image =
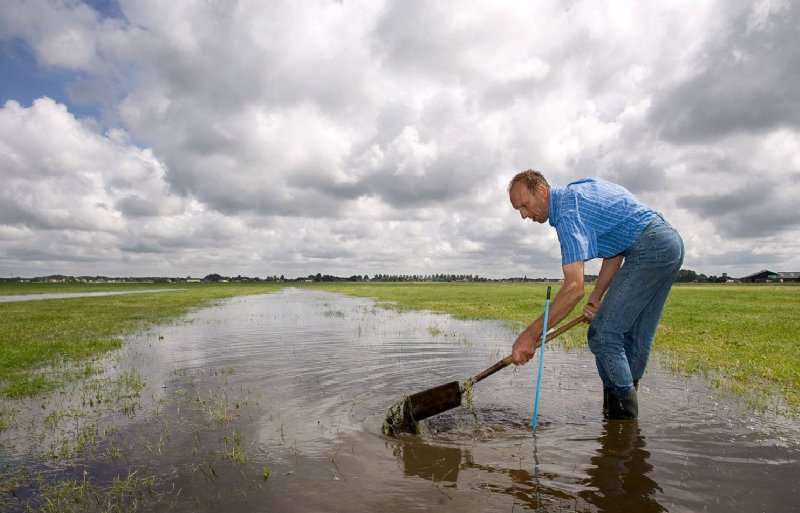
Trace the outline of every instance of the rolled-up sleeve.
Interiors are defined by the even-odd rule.
[[[596,257],[596,243],[593,243],[591,234],[586,228],[578,219],[563,216],[555,227],[561,248],[562,258],[562,266],[579,261],[585,261]]]

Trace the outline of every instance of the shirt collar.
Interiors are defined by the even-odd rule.
[[[550,186],[549,203],[548,222],[551,226],[555,226],[559,220],[561,213],[560,211],[561,197],[565,188]]]

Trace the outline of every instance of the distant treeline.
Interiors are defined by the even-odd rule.
[[[699,274],[692,270],[686,269],[681,269],[676,280],[677,283],[727,283],[735,280],[724,273],[720,276],[713,275],[709,276],[701,273]]]
[[[216,283],[269,282],[339,282],[343,281],[356,282],[557,282],[562,280],[549,278],[530,278],[526,276],[495,279],[474,275],[452,274],[408,275],[404,274],[400,275],[394,274],[356,275],[345,277],[319,273],[305,276],[287,278],[285,275],[260,277],[236,276],[227,276],[214,273],[201,278],[193,277],[125,277],[52,275],[29,278],[18,277],[6,278],[0,278],[0,282],[62,283],[189,283],[193,282]],[[586,275],[586,281],[593,282],[597,277],[593,275]]]
[[[194,282],[217,283],[268,282],[436,282],[559,282],[561,279],[545,278],[513,277],[494,279],[477,275],[451,274],[395,274],[353,275],[344,277],[320,273],[288,278],[283,275],[276,275],[263,277],[235,276],[227,276],[214,273],[201,278],[188,276],[184,277],[126,277],[52,275],[29,278],[16,277],[8,278],[0,278],[0,282],[65,283],[181,283]],[[720,276],[710,276],[687,269],[681,269],[675,282],[682,283],[726,283],[734,280],[724,273]],[[585,281],[591,283],[597,280],[597,275],[585,275]]]

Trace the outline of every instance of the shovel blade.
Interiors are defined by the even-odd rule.
[[[458,380],[420,392],[416,393],[408,397],[411,409],[412,418],[417,422],[461,405],[462,395]]]
[[[392,436],[403,434],[418,434],[418,422],[429,417],[459,406],[461,402],[461,391],[458,381],[449,383],[405,397],[389,409],[383,424],[383,433]]]

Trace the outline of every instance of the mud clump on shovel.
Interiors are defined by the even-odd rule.
[[[419,430],[418,423],[414,421],[411,412],[411,404],[408,396],[405,396],[390,407],[383,423],[382,431],[384,435],[393,436],[400,434],[419,434]]]
[[[474,413],[473,400],[473,391],[475,383],[475,378],[468,378],[461,386],[461,393],[467,407],[470,411]]]

